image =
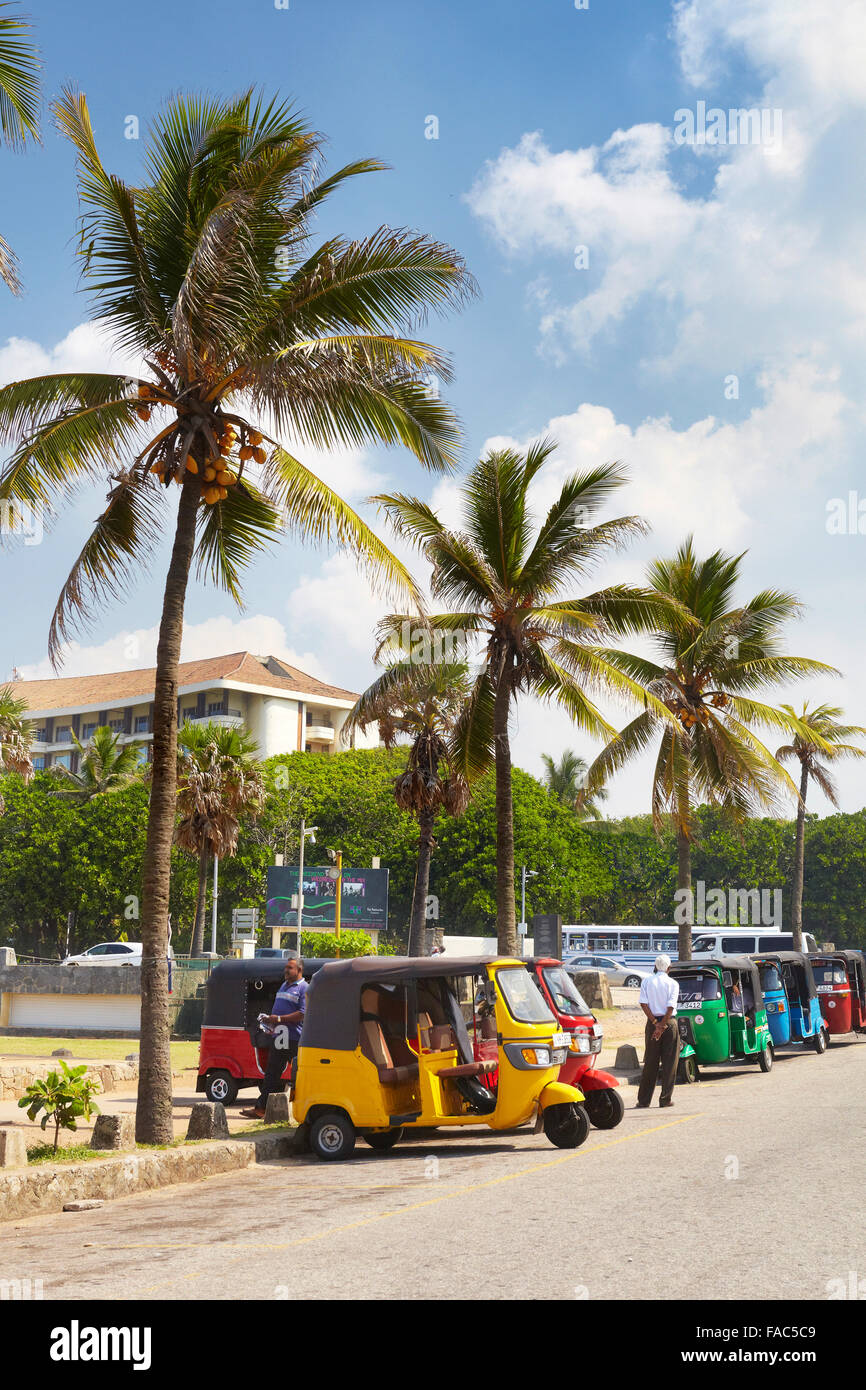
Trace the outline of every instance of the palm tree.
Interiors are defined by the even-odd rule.
[[[591,517],[627,476],[617,464],[569,476],[537,531],[529,507],[529,489],[556,445],[543,439],[523,453],[510,449],[492,451],[474,466],[462,488],[463,529],[449,530],[425,502],[398,494],[377,497],[397,532],[420,546],[433,567],[431,593],[456,609],[425,620],[432,632],[463,632],[486,644],[486,659],[474,682],[457,731],[460,766],[469,781],[495,761],[497,834],[497,914],[499,951],[515,954],[518,950],[514,884],[514,841],[509,720],[518,695],[525,692],[560,703],[583,731],[596,736],[614,732],[586,692],[594,688],[640,699],[667,718],[667,709],[608,661],[592,639],[641,631],[671,604],[666,597],[627,586],[615,586],[578,598],[562,597],[563,585],[584,577],[605,551],[621,545],[646,529],[639,518],[628,516],[589,525]],[[380,625],[382,645],[392,642],[409,618],[393,614]]]
[[[106,726],[98,726],[85,746],[73,732],[72,738],[79,752],[79,769],[76,773],[61,765],[52,770],[69,785],[56,793],[85,803],[97,796],[120,789],[134,780],[141,772],[141,745],[121,742],[122,736]]]
[[[591,766],[586,789],[590,795],[618,769],[659,739],[652,789],[652,817],[658,830],[669,817],[677,833],[679,902],[691,900],[691,850],[695,829],[693,810],[698,799],[727,811],[736,824],[762,808],[774,809],[779,785],[795,790],[787,773],[754,732],[756,726],[804,734],[805,728],[796,716],[753,699],[753,693],[780,681],[836,672],[820,662],[783,653],[780,630],[801,610],[795,596],[767,589],[743,604],[734,599],[744,556],[728,556],[718,551],[699,561],[690,536],[672,559],[654,561],[647,574],[650,587],[692,615],[692,627],[661,622],[653,633],[659,661],[609,649],[606,659],[638,682],[673,714],[673,722],[660,722],[655,709],[649,707],[612,739]],[[686,920],[679,922],[679,958],[690,957],[692,925]]]
[[[426,913],[431,857],[435,847],[434,826],[440,810],[451,816],[461,815],[468,801],[468,785],[456,763],[453,742],[458,716],[472,686],[465,663],[414,663],[408,659],[393,662],[359,698],[343,726],[344,741],[354,729],[377,723],[383,744],[391,749],[400,735],[410,739],[406,770],[395,779],[394,794],[398,806],[418,819],[419,831],[418,854],[411,911],[408,952],[411,957],[424,954]]]
[[[26,718],[27,700],[16,698],[11,686],[0,687],[0,773],[15,772],[28,782],[33,775],[33,766],[30,751],[32,728]],[[0,794],[0,815],[6,807],[3,798]]]
[[[594,820],[602,820],[602,813],[596,803],[607,798],[608,792],[600,787],[592,797],[587,797],[585,787],[589,766],[586,761],[571,750],[564,750],[558,764],[550,754],[542,754],[542,761],[545,767],[548,791],[561,804],[570,808],[583,818],[588,817]]]
[[[804,702],[799,716],[791,705],[783,705],[782,709],[798,720],[803,729],[813,730],[811,738],[797,732],[790,744],[780,747],[775,754],[779,762],[797,758],[800,764],[800,780],[797,816],[791,923],[794,950],[802,950],[802,906],[804,875],[804,852],[806,799],[809,777],[813,779],[835,807],[839,804],[836,784],[825,763],[866,756],[866,750],[842,740],[866,736],[866,728],[839,723],[843,710],[837,706],[821,705],[810,709],[808,702]]]
[[[176,834],[177,845],[198,857],[198,887],[190,956],[200,955],[203,949],[206,891],[209,859],[215,855],[221,859],[233,856],[237,849],[241,817],[259,810],[264,801],[264,782],[261,767],[255,756],[259,747],[246,729],[213,724],[185,723],[178,734],[178,762],[177,805],[180,818]]]
[[[432,470],[454,466],[459,436],[456,418],[429,384],[430,373],[448,374],[448,363],[434,347],[401,335],[403,326],[430,308],[444,309],[462,301],[474,288],[457,253],[421,235],[385,227],[356,242],[335,237],[311,246],[311,215],[342,183],[382,165],[363,159],[319,180],[315,164],[322,140],[285,106],[247,93],[233,100],[178,96],[152,124],[143,182],[134,188],[107,172],[99,158],[84,97],[67,90],[54,108],[59,127],[77,149],[81,206],[80,255],[97,316],[126,351],[141,355],[141,375],[60,373],[0,388],[0,439],[15,443],[0,476],[0,496],[39,504],[67,498],[78,485],[110,482],[107,504],[63,588],[49,631],[49,652],[57,665],[65,638],[152,561],[162,526],[174,529],[158,638],[154,699],[152,785],[143,875],[141,1040],[137,1132],[140,1142],[168,1142],[172,1136],[166,949],[170,861],[175,819],[178,666],[185,600],[191,567],[241,602],[241,572],[285,529],[306,540],[337,543],[359,558],[377,583],[417,601],[411,576],[366,523],[275,437],[286,434],[316,448],[401,442]],[[171,483],[178,484],[176,511],[171,505]]]
[[[31,28],[21,15],[2,13],[10,7],[3,2],[0,6],[0,144],[13,149],[19,149],[29,137],[38,138],[39,91],[39,63],[37,51],[30,40]],[[13,293],[20,293],[15,254],[0,235],[0,276]]]

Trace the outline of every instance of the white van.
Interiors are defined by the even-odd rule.
[[[792,932],[774,932],[767,928],[754,930],[730,927],[716,931],[693,932],[692,959],[719,957],[725,955],[748,955],[794,949]],[[814,936],[807,932],[803,932],[803,949],[807,952],[814,952],[818,949]]]

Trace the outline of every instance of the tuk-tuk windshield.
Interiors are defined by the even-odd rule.
[[[497,980],[510,1013],[516,1021],[528,1023],[556,1023],[543,996],[532,975],[524,967],[509,967],[497,971]]]
[[[591,1010],[582,997],[572,978],[562,966],[542,968],[542,974],[549,990],[555,1008],[558,1012],[569,1015],[591,1015]]]
[[[759,966],[762,991],[766,992],[775,990],[779,992],[783,987],[782,979],[778,967],[774,964],[765,964]]]
[[[831,961],[817,961],[813,959],[811,963],[816,984],[829,985],[843,985],[847,983],[847,973],[842,963]]]
[[[705,1001],[717,1000],[721,998],[721,989],[718,977],[715,973],[697,976],[677,976],[679,986],[678,1007],[685,1007]]]

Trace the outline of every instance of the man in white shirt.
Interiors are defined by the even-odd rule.
[[[667,974],[671,962],[667,954],[656,957],[654,973],[643,980],[638,1001],[647,1019],[645,1034],[645,1059],[638,1093],[637,1108],[647,1108],[651,1102],[661,1066],[661,1084],[660,1107],[673,1106],[672,1092],[675,1084],[680,1048],[680,1040],[675,1015],[679,992],[678,982]]]

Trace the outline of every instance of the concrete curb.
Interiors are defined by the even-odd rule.
[[[197,1181],[218,1174],[242,1169],[263,1161],[290,1156],[294,1150],[294,1130],[283,1130],[242,1138],[202,1142],[169,1149],[127,1151],[108,1158],[55,1166],[44,1164],[0,1171],[0,1222],[61,1211],[66,1203],[90,1199],[108,1200],[173,1184]]]

